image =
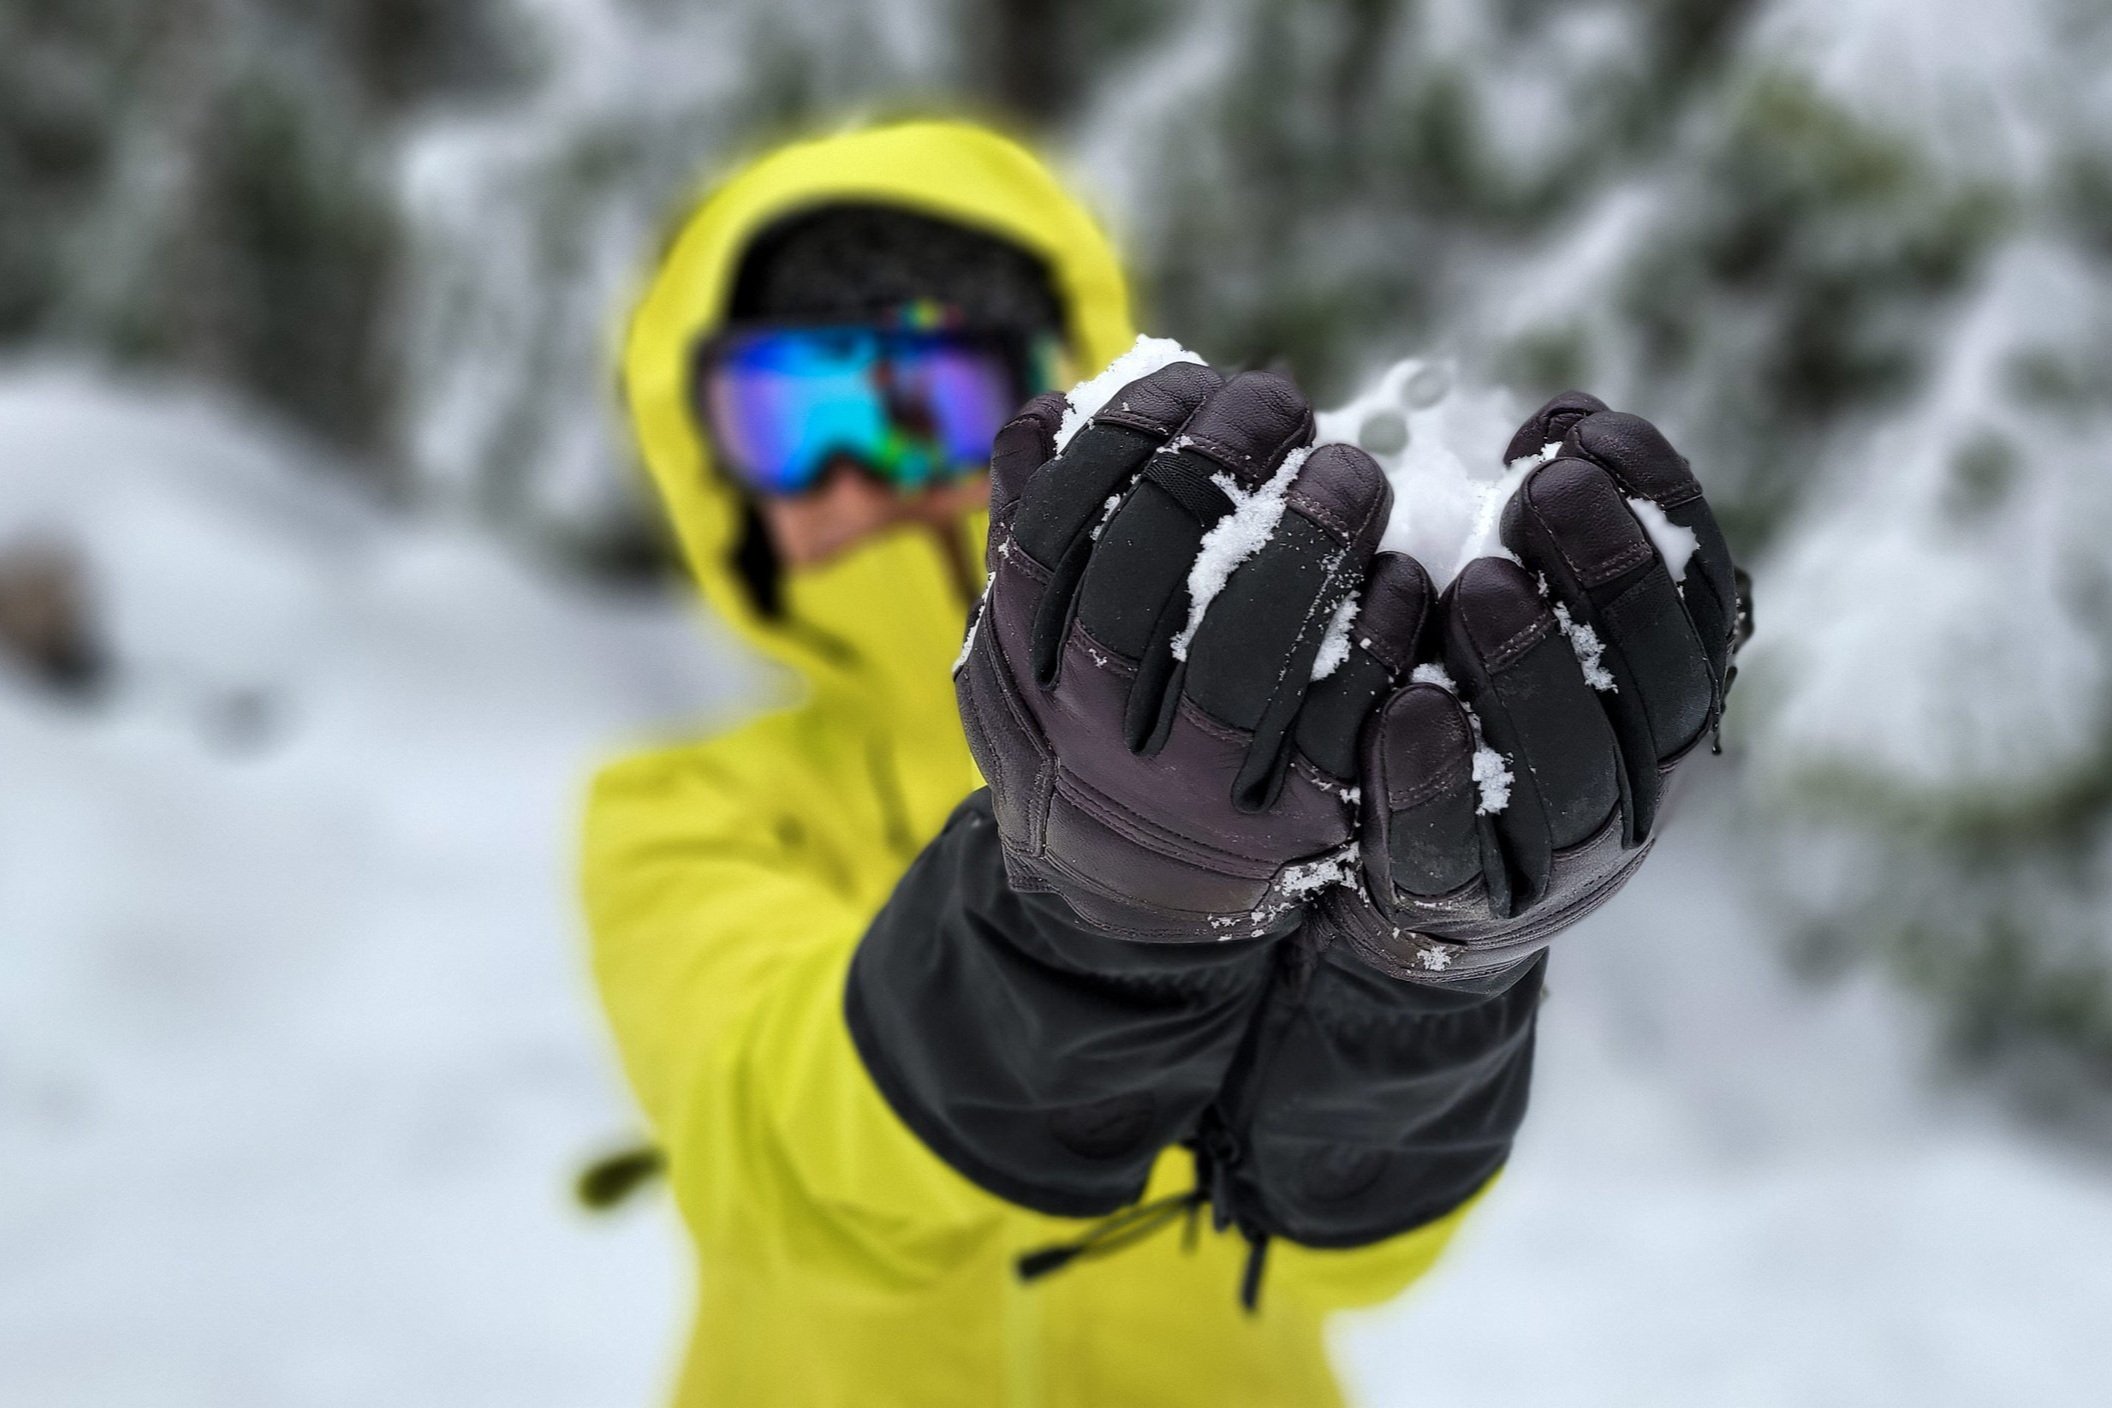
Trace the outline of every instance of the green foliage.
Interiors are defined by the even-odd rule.
[[[1403,0],[761,0],[599,0],[624,72],[570,87],[584,60],[527,32],[516,0],[0,0],[0,344],[52,339],[221,379],[379,466],[408,460],[501,528],[600,573],[648,571],[667,556],[606,421],[610,327],[651,244],[710,168],[842,116],[962,109],[1059,145],[1073,136],[1118,191],[1146,324],[1227,363],[1287,366],[1324,402],[1343,396],[1375,362],[1415,350],[1453,352],[1534,398],[1580,384],[1663,421],[1704,471],[1734,546],[1761,562],[1877,429],[1945,415],[1935,531],[1991,534],[2047,474],[2077,473],[2044,446],[2106,444],[2112,345],[2051,332],[2006,350],[1987,404],[1934,406],[1933,375],[1989,276],[2019,244],[2051,245],[2112,268],[2112,140],[2062,91],[2034,103],[2053,157],[2043,183],[2007,163],[1963,162],[1853,89],[1822,89],[1793,56],[1752,42],[1764,0],[1498,0],[1476,7]],[[2045,781],[1921,786],[1834,764],[1797,773],[1763,823],[1786,835],[1812,824],[1872,849],[1886,883],[1820,903],[1803,923],[1807,957],[1882,960],[1947,1016],[1964,1051],[2047,1045],[2103,1066],[2112,1048],[2112,980],[2100,858],[2112,845],[2112,746]],[[396,165],[431,105],[476,103],[523,122],[450,168],[433,209],[411,204]],[[2066,569],[2080,596],[2112,597],[2103,558],[2081,553]],[[1766,714],[1758,671],[1740,710]]]
[[[229,344],[224,350],[236,379],[269,403],[336,443],[368,451],[383,448],[392,375],[389,312],[402,236],[390,196],[359,150],[332,149],[332,134],[304,115],[298,95],[267,79],[238,85],[226,97],[214,123],[221,136],[206,156],[200,190],[214,228],[214,245],[229,265],[224,291]]]
[[[396,321],[392,313],[405,247],[391,164],[405,113],[418,101],[495,92],[524,69],[496,21],[496,0],[229,0],[216,4],[154,3],[144,0],[8,0],[0,6],[0,186],[9,192],[0,231],[0,341],[51,340],[227,382],[383,473],[392,445]]]
[[[1713,489],[1737,544],[1756,552],[1778,531],[1825,460],[1827,436],[1900,406],[1923,385],[1939,324],[2006,227],[2013,197],[1996,187],[1943,176],[1903,138],[1858,120],[1794,78],[1773,73],[1753,81],[1738,98],[1723,129],[1694,160],[1691,195],[1679,203],[1674,220],[1635,254],[1616,294],[1619,317],[1632,334],[1638,383],[1671,388],[1683,422],[1701,428]]]
[[[114,142],[106,114],[117,93],[114,64],[83,62],[83,53],[120,51],[132,5],[122,0],[87,0],[75,5],[52,0],[16,0],[0,6],[0,190],[6,193],[0,204],[0,342],[26,339],[45,325],[61,295],[64,240],[92,203],[111,166]]]
[[[1924,896],[1903,899],[1898,883],[1879,898],[1829,914],[1802,935],[1800,957],[1806,966],[1825,973],[1877,958],[1928,1001],[1954,1056],[1975,1068],[2003,1065],[2026,1055],[2066,1072],[2059,1082],[2075,1090],[2075,1076],[2100,1086],[2112,1081],[2112,967],[2102,955],[2103,917],[2077,942],[2050,941],[2047,923],[2073,924],[2075,906],[2094,906],[2097,877],[2066,875],[2045,865],[2014,866],[1966,861]],[[1899,853],[1896,882],[1928,862],[1925,854]]]

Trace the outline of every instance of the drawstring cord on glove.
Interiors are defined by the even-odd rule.
[[[1180,1217],[1187,1217],[1186,1250],[1194,1250],[1201,1207],[1211,1205],[1215,1230],[1237,1229],[1249,1246],[1239,1288],[1240,1304],[1250,1315],[1258,1310],[1270,1236],[1240,1211],[1243,1200],[1233,1173],[1246,1154],[1236,1130],[1247,1127],[1260,1093],[1258,1073],[1281,1042],[1292,1013],[1298,1008],[1331,934],[1284,946],[1277,978],[1292,1000],[1250,1029],[1216,1102],[1204,1114],[1198,1132],[1188,1143],[1195,1161],[1195,1184],[1191,1190],[1120,1211],[1088,1228],[1078,1239],[1028,1252],[1017,1259],[1020,1280],[1030,1282],[1082,1258],[1108,1255],[1142,1241]]]
[[[1023,1254],[1017,1260],[1017,1273],[1022,1281],[1033,1281],[1078,1260],[1109,1255],[1141,1241],[1185,1215],[1188,1221],[1183,1247],[1193,1248],[1195,1237],[1195,1223],[1206,1197],[1201,1186],[1190,1191],[1165,1197],[1118,1212],[1093,1225],[1074,1241],[1056,1244]]]
[[[1190,1190],[1124,1209],[1092,1225],[1077,1239],[1023,1253],[1015,1263],[1020,1281],[1029,1283],[1079,1260],[1108,1256],[1141,1242],[1178,1220],[1184,1219],[1183,1250],[1191,1254],[1198,1243],[1200,1210],[1216,1196],[1215,1226],[1221,1230],[1233,1221],[1224,1213],[1225,1182],[1213,1175],[1220,1162],[1200,1143],[1194,1149],[1197,1182]],[[1250,1247],[1240,1283],[1239,1297],[1242,1308],[1250,1314],[1257,1312],[1269,1236],[1241,1227]]]
[[[1239,1198],[1230,1173],[1244,1154],[1239,1139],[1227,1128],[1218,1112],[1213,1110],[1206,1118],[1196,1153],[1198,1187],[1208,1187],[1217,1231],[1235,1226],[1248,1243],[1248,1251],[1240,1282],[1239,1302],[1248,1314],[1257,1313],[1270,1236],[1238,1216]]]

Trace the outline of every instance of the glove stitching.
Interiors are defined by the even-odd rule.
[[[1198,931],[1207,928],[1211,919],[1223,917],[1199,911],[1175,910],[1162,906],[1157,908],[1187,921],[1153,925],[1140,925],[1133,922],[1109,923],[1080,910],[1070,896],[1044,880],[1045,892],[1063,899],[1076,922],[1101,935],[1124,941],[1169,942],[1216,942],[1226,935],[1215,931],[1198,938]],[[1042,862],[1062,877],[1067,884],[1090,893],[1093,897],[1110,901],[1131,909],[1136,908],[1126,896],[1111,893],[1092,878],[1051,854]]]
[[[1084,646],[1088,657],[1087,662],[1093,668],[1104,670],[1121,678],[1133,678],[1137,668],[1136,663],[1092,634],[1081,622],[1073,622],[1072,647]]]
[[[1368,514],[1361,523],[1352,525],[1329,507],[1311,496],[1294,491],[1286,496],[1290,508],[1327,529],[1346,546],[1355,540],[1362,528],[1370,522],[1372,515]]]
[[[1492,674],[1513,662],[1554,632],[1557,624],[1551,614],[1542,613],[1518,632],[1484,655],[1484,668]]]
[[[1251,731],[1239,728],[1216,718],[1207,712],[1188,695],[1183,694],[1177,704],[1177,713],[1203,732],[1225,743],[1237,745],[1251,742]]]
[[[1679,457],[1681,466],[1689,474],[1690,484],[1664,495],[1647,492],[1636,484],[1619,466],[1601,457],[1590,449],[1580,444],[1571,451],[1565,451],[1599,466],[1610,475],[1626,494],[1651,500],[1662,509],[1681,507],[1704,496],[1697,482],[1692,482],[1691,464],[1683,457]]]
[[[1053,568],[1043,564],[1008,529],[998,552],[998,572],[1002,576],[1006,567],[1012,567],[1036,586],[1046,586],[1053,574]],[[1009,544],[1009,550],[1005,549],[1004,544]]]
[[[1101,410],[1093,416],[1091,423],[1097,425],[1112,425],[1134,430],[1158,438],[1170,437],[1179,427],[1179,422],[1162,421],[1137,410]]]
[[[1405,792],[1396,792],[1390,785],[1387,789],[1387,800],[1392,809],[1403,810],[1428,800],[1442,793],[1460,788],[1471,781],[1471,768],[1463,762],[1456,761],[1427,779],[1419,782]]]
[[[1291,772],[1324,792],[1337,793],[1340,788],[1351,785],[1352,779],[1338,777],[1314,761],[1294,744],[1289,765]]]
[[[1238,879],[1270,880],[1280,867],[1272,863],[1254,861],[1213,845],[1212,840],[1173,833],[1151,818],[1133,810],[1119,800],[1104,793],[1059,763],[1053,792],[1129,840],[1148,849],[1161,848],[1160,855],[1187,849],[1189,854],[1169,854],[1169,858]],[[1126,899],[1116,893],[1109,898]]]
[[[1612,557],[1591,563],[1582,563],[1570,552],[1564,540],[1554,532],[1546,516],[1535,506],[1527,504],[1545,538],[1553,544],[1558,554],[1582,586],[1588,589],[1600,586],[1652,560],[1656,551],[1646,535],[1630,542]]]
[[[1288,440],[1278,443],[1264,456],[1258,456],[1211,436],[1191,433],[1185,435],[1185,447],[1215,460],[1235,474],[1257,479],[1263,477],[1263,468],[1278,465],[1294,445]],[[1309,422],[1299,430],[1301,438],[1310,428]]]
[[[1183,721],[1207,736],[1229,746],[1241,747],[1251,743],[1253,733],[1216,718],[1185,694],[1176,703],[1176,723]],[[1119,677],[1135,675],[1135,666],[1118,653],[1103,645],[1080,624],[1073,623],[1072,648],[1088,645],[1101,652],[1106,660],[1092,659],[1092,666]],[[1292,769],[1317,791],[1334,795],[1341,783],[1295,750],[1291,760]],[[1249,838],[1211,829],[1211,836],[1229,846],[1245,846]],[[1075,776],[1066,770],[1064,776]]]
[[[1359,638],[1354,648],[1359,649],[1376,660],[1387,672],[1389,686],[1411,668],[1409,661],[1396,657],[1390,649],[1381,648],[1384,643],[1375,636],[1365,636]]]

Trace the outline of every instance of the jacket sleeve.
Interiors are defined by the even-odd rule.
[[[1293,1257],[1289,1277],[1339,1286],[1322,1299],[1378,1300],[1433,1261],[1466,1206],[1502,1166],[1525,1111],[1541,961],[1529,961],[1474,991],[1421,987],[1385,978],[1337,948],[1315,951],[1316,926],[1290,939],[1149,945],[1088,931],[1055,897],[1017,891],[1007,881],[986,793],[976,794],[916,862],[860,944],[846,998],[850,1029],[868,1069],[904,1122],[966,1177],[1018,1204],[1065,1216],[1107,1214],[1138,1199],[1157,1153],[1177,1141],[1197,1145],[1215,1212],[1251,1235],[1282,1239],[1317,1253],[1388,1244],[1382,1255]]]
[[[598,779],[587,819],[585,883],[595,970],[626,1069],[667,1161],[676,1199],[702,1242],[721,1246],[823,1215],[854,1263],[889,1281],[942,1274],[986,1237],[1011,1203],[1060,1216],[1097,1216],[1136,1201],[1165,1145],[1197,1136],[1265,1013],[1300,1013],[1299,1032],[1313,1023],[1306,1003],[1287,1002],[1281,977],[1288,941],[1138,945],[1076,930],[1059,900],[1014,892],[1006,883],[986,800],[972,797],[916,860],[876,919],[817,861],[756,820],[771,808],[725,761],[724,741],[621,763]],[[1319,1308],[1384,1300],[1430,1265],[1454,1229],[1474,1175],[1501,1158],[1468,1159],[1455,1187],[1417,1205],[1428,1219],[1409,1233],[1349,1252],[1340,1238],[1272,1253],[1271,1284]],[[1294,1057],[1255,1091],[1271,1095],[1332,1078],[1345,1096],[1369,1068],[1290,1044]],[[1277,1149],[1266,1101],[1250,1136]],[[1298,1198],[1279,1193],[1255,1206],[1286,1217]],[[1380,998],[1352,967],[1350,993]],[[1399,1217],[1359,1231],[1401,1231]]]
[[[807,1226],[818,1212],[856,1254],[850,1260],[889,1277],[938,1274],[1000,1215],[1003,1206],[934,1157],[887,1109],[850,1046],[841,1011],[845,969],[870,915],[822,860],[767,823],[774,809],[728,760],[771,748],[738,735],[707,744],[632,759],[598,777],[588,809],[584,879],[594,970],[630,1083],[665,1154],[675,1197],[702,1243],[724,1247],[761,1235],[757,1228]]]
[[[1386,1241],[1445,1221],[1473,1200],[1504,1166],[1526,1111],[1545,956],[1540,954],[1470,988],[1420,986],[1384,977],[1336,946],[1303,956],[1270,991],[1250,1048],[1212,1115],[1229,1131],[1224,1200],[1253,1229],[1312,1248],[1347,1249]]]
[[[1477,983],[1474,990],[1414,986],[1383,977],[1337,946],[1312,946],[1317,931],[1307,930],[1308,946],[1288,952],[1219,1100],[1205,1119],[1220,1150],[1212,1196],[1219,1212],[1253,1239],[1271,1239],[1269,1295],[1288,1294],[1325,1309],[1377,1304],[1399,1293],[1427,1271],[1501,1172],[1525,1113],[1544,954]]]
[[[1110,1213],[1141,1197],[1157,1155],[1192,1134],[1230,1069],[1261,999],[1281,940],[1238,940],[1215,944],[1152,944],[1117,939],[1089,930],[1054,896],[1016,890],[1008,883],[987,790],[970,797],[914,863],[860,945],[847,992],[848,1025],[868,1068],[901,1119],[962,1174],[1016,1204],[1061,1217]]]

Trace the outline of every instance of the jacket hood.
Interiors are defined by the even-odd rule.
[[[1022,146],[989,130],[956,121],[919,121],[858,130],[787,145],[743,168],[697,202],[667,249],[629,325],[621,376],[630,417],[643,457],[699,589],[715,610],[752,644],[803,675],[818,690],[851,689],[876,705],[875,692],[899,694],[910,679],[922,713],[927,673],[952,709],[945,668],[959,644],[966,609],[927,530],[906,530],[877,539],[819,570],[788,574],[783,613],[762,617],[732,561],[744,521],[740,493],[713,465],[688,392],[693,348],[722,325],[740,263],[758,234],[795,212],[845,202],[893,205],[997,236],[1043,259],[1064,305],[1070,349],[1081,368],[1097,368],[1112,360],[1133,340],[1125,282],[1106,236],[1045,166]],[[980,562],[981,521],[962,526],[975,537],[968,560]]]

